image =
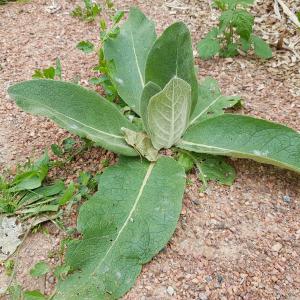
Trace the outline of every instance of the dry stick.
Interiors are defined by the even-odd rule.
[[[280,18],[281,20],[281,16],[278,4],[278,0],[274,0],[274,10],[275,14],[279,20]]]
[[[297,27],[300,27],[300,23],[298,19],[295,14],[294,15],[291,11],[283,1],[284,0],[275,0],[279,2],[277,3],[282,7],[283,11]]]

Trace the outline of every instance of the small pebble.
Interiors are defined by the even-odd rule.
[[[283,201],[286,203],[290,203],[291,201],[290,197],[288,195],[284,195],[283,197]]]
[[[217,280],[220,285],[222,283],[224,279],[222,275],[218,274],[217,276]]]
[[[273,250],[271,251],[278,252],[281,250],[282,246],[282,244],[278,243],[277,243],[273,245],[271,249]]]
[[[167,292],[171,297],[174,293],[175,293],[175,291],[173,287],[169,286],[168,285]]]
[[[208,300],[208,297],[206,293],[201,292],[200,294],[199,292],[198,298],[199,296],[199,300]]]
[[[48,278],[48,282],[51,284],[55,283],[53,282],[55,281],[53,276],[51,276]]]

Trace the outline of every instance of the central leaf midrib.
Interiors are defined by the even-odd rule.
[[[124,137],[113,134],[105,132],[90,126],[79,121],[56,110],[45,104],[40,103],[39,105],[43,107],[44,107],[50,111],[50,112],[55,113],[64,117],[75,122],[76,123],[80,124],[85,127],[90,128],[90,129],[100,133],[114,138],[123,139],[123,138]],[[30,101],[30,99],[25,97],[22,97],[25,99]],[[61,118],[60,120],[62,121]],[[35,102],[34,100],[33,102]],[[69,126],[71,126],[70,124]]]
[[[116,244],[118,242],[119,238],[124,230],[131,219],[133,214],[134,213],[139,202],[143,193],[145,187],[154,167],[155,163],[151,163],[149,166],[142,183],[141,187],[137,196],[135,200],[131,210],[128,215],[128,216],[124,222],[124,223],[120,229],[116,237],[109,248],[107,249],[106,253],[99,263],[95,268],[93,272],[94,273],[99,269],[105,260]]]
[[[181,144],[191,145],[189,146],[197,146],[209,149],[219,150],[221,155],[225,153],[223,152],[239,154],[245,158],[251,158],[255,157],[263,159],[266,161],[272,162],[276,164],[274,165],[280,165],[284,166],[289,169],[294,170],[300,170],[299,168],[292,165],[288,163],[278,160],[271,158],[268,156],[260,156],[246,152],[239,151],[232,149],[225,148],[214,146],[212,146],[204,144],[196,143],[184,140],[180,140],[179,142],[179,146]]]
[[[141,83],[143,88],[144,88],[145,85],[143,76],[141,71],[140,68],[139,64],[138,59],[135,48],[135,44],[132,31],[130,31],[132,44],[133,52],[136,63],[137,68]]]

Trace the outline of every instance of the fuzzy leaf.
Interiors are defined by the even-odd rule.
[[[17,84],[9,88],[9,94],[23,110],[38,115],[47,116],[59,125],[69,131],[82,137],[85,137],[108,149],[124,155],[138,155],[135,151],[126,144],[121,131],[121,127],[134,129],[133,125],[120,113],[116,106],[94,92],[75,84],[65,82],[48,80],[32,80]]]
[[[147,19],[145,15],[137,8],[131,8],[128,20],[120,27],[120,32],[117,37],[107,39],[104,44],[104,50],[105,58],[108,62],[109,73],[115,85],[120,96],[135,112],[139,114],[139,105],[140,99],[145,83],[145,67],[148,54],[156,39],[155,26],[153,22]]]
[[[191,86],[192,100],[192,111],[197,102],[198,92],[198,86],[194,66],[194,62],[191,39],[189,30],[184,23],[179,22],[169,26],[156,41],[151,50],[148,57],[146,67],[146,82],[150,81],[155,83],[163,89],[170,80],[174,77],[178,77],[184,80]]]
[[[191,89],[189,84],[180,78],[173,78],[165,87],[162,91],[152,97],[148,105],[147,114],[149,133],[153,145],[156,149],[169,148],[178,141],[186,129],[188,124],[191,106]]]
[[[146,133],[142,132],[137,132],[130,130],[126,128],[121,128],[124,133],[125,139],[127,143],[133,147],[139,153],[148,160],[151,161],[156,161],[158,157],[158,152],[153,146],[151,140]]]
[[[270,164],[295,171],[300,173],[300,134],[294,130],[285,126],[267,121],[247,116],[226,114],[203,121],[196,125],[189,128],[177,146],[184,149],[200,153],[206,153],[236,157],[253,159],[259,162]]]
[[[241,99],[239,96],[224,96],[222,95],[217,81],[211,77],[207,77],[199,84],[198,93],[198,101],[194,111],[191,118],[190,125],[198,123],[208,118],[214,117],[218,115],[224,114],[224,109],[232,107],[240,103]]]
[[[272,57],[272,51],[269,46],[264,40],[259,37],[255,35],[252,35],[251,37],[254,47],[255,54],[261,58],[268,59]]]
[[[174,231],[180,214],[185,182],[184,170],[172,158],[162,157],[155,163],[150,164],[139,159],[127,158],[122,158],[118,165],[108,168],[100,178],[100,190],[81,207],[78,222],[78,228],[83,235],[83,239],[70,243],[66,256],[66,263],[71,266],[72,274],[64,281],[60,281],[57,290],[57,294],[54,299],[70,299],[74,300],[91,299],[118,299],[131,288],[140,272],[143,264],[149,262],[167,243]]]
[[[150,99],[156,94],[161,91],[161,88],[157,85],[152,82],[148,82],[145,87],[142,94],[141,99],[140,114],[143,122],[144,128],[147,131],[145,132],[149,132],[148,121],[147,110]]]

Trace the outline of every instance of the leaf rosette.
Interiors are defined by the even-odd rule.
[[[241,104],[239,96],[223,96],[215,80],[207,78],[199,84],[196,77],[190,32],[184,23],[178,22],[167,28],[160,37],[156,38],[154,24],[136,7],[130,11],[128,20],[121,26],[119,34],[104,41],[104,53],[108,66],[108,72],[121,98],[134,112],[129,119],[117,106],[96,93],[74,84],[55,80],[33,80],[19,83],[9,88],[8,93],[24,111],[50,118],[60,126],[73,133],[92,140],[98,145],[124,156],[134,156],[130,158],[121,157],[119,164],[108,168],[100,178],[100,189],[90,200],[81,207],[77,227],[83,238],[70,243],[65,261],[70,267],[71,275],[59,281],[55,299],[118,299],[131,288],[143,265],[151,260],[165,245],[174,231],[180,214],[181,202],[184,190],[185,174],[180,162],[189,170],[195,164],[199,171],[199,176],[205,185],[207,180],[217,180],[225,184],[232,184],[235,176],[234,169],[223,160],[223,156],[251,159],[281,167],[300,173],[300,135],[297,131],[282,125],[248,116],[229,114],[224,110]],[[169,157],[164,157],[161,150],[171,148],[188,156],[180,156],[179,163]],[[249,36],[249,28],[244,28],[239,34]]]

